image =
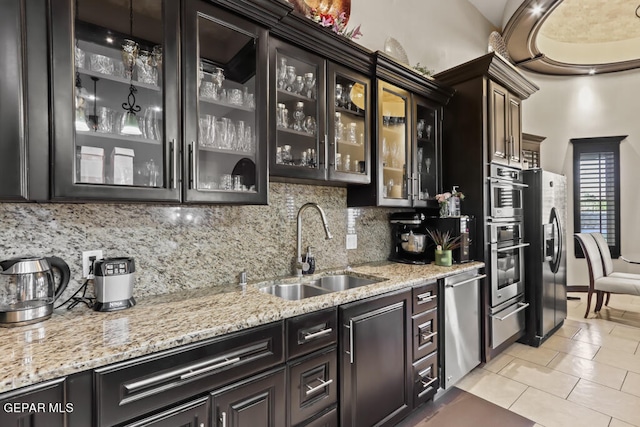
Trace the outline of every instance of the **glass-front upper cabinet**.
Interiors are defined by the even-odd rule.
[[[378,139],[378,204],[382,206],[411,206],[412,184],[411,171],[412,145],[409,130],[412,126],[410,114],[411,110],[411,93],[383,81],[378,81],[378,109],[377,113]]]
[[[271,106],[273,117],[270,123],[271,129],[271,146],[270,163],[271,175],[296,178],[327,179],[325,133],[325,109],[326,105],[325,84],[325,61],[320,57],[291,46],[276,39],[270,39],[270,57],[271,73],[270,90]]]
[[[370,80],[366,77],[329,62],[328,75],[330,82],[328,89],[328,106],[329,150],[329,163],[328,171],[330,180],[354,183],[370,183],[370,177],[370,108]]]
[[[61,198],[180,201],[179,179],[180,169],[178,162],[179,122],[178,56],[176,31],[179,27],[179,7],[176,2],[156,0],[142,2],[109,0],[78,0],[71,2],[58,2],[51,8],[52,20],[53,59],[54,173],[53,198]]]
[[[216,201],[228,203],[267,204],[266,130],[267,70],[267,32],[260,27],[202,1],[188,0],[186,4],[186,21],[183,48],[184,55],[183,66],[184,90],[185,155],[183,166],[185,170],[184,190],[188,202]]]
[[[438,140],[440,134],[439,123],[440,125],[439,116],[440,107],[419,96],[414,95],[414,130],[413,130],[416,146],[414,160],[413,174],[414,192],[413,196],[414,206],[423,207],[427,206],[427,200],[434,198],[438,190],[441,186],[440,181],[440,161],[441,157],[440,150],[440,144]]]

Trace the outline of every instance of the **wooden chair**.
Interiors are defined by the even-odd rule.
[[[590,308],[593,293],[596,293],[597,298],[594,312],[599,312],[602,306],[605,293],[615,293],[636,295],[640,295],[640,275],[636,275],[628,273],[614,273],[607,275],[605,271],[605,264],[595,236],[591,233],[576,233],[574,236],[581,246],[587,260],[589,271],[589,284],[587,304],[587,308],[584,317],[587,318]]]

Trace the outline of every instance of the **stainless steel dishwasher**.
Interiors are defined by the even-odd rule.
[[[444,358],[443,376],[444,380],[443,388],[447,389],[452,386],[481,362],[481,334],[480,288],[482,281],[486,276],[477,270],[473,270],[448,277],[444,279]]]

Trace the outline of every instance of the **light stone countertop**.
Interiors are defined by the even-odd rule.
[[[354,267],[350,274],[388,279],[374,284],[296,301],[289,301],[258,291],[258,287],[270,282],[250,283],[245,291],[229,289],[225,292],[208,288],[149,297],[140,298],[137,305],[127,310],[103,313],[77,307],[72,310],[57,309],[50,319],[36,324],[14,328],[0,328],[0,393],[21,387],[87,370],[264,324],[416,285],[427,279],[441,278],[462,272],[483,267],[483,263],[475,262],[447,267],[380,262]],[[344,272],[335,270],[304,278],[305,281],[329,273]],[[277,282],[292,282],[296,278],[285,278]]]

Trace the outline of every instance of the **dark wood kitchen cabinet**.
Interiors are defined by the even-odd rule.
[[[380,52],[376,52],[376,68],[377,86],[375,101],[376,106],[374,139],[377,147],[372,153],[372,179],[369,185],[361,187],[350,187],[348,193],[348,206],[429,207],[438,207],[434,196],[442,190],[441,154],[443,109],[453,94],[452,90],[420,75],[406,66]]]
[[[3,1],[0,17],[0,108],[0,149],[3,153],[0,157],[0,200],[22,201],[27,200],[45,200],[49,197],[48,184],[49,159],[48,150],[48,97],[47,74],[46,49],[47,43],[45,2],[20,0]]]
[[[412,410],[412,386],[413,382],[410,371],[412,359],[411,350],[411,289],[341,306],[339,317],[341,328],[340,349],[341,367],[340,412],[341,426],[387,426],[394,425]]]
[[[489,161],[497,163],[506,164],[518,168],[522,168],[522,125],[521,100],[503,86],[493,81],[489,81]]]
[[[124,427],[173,427],[177,426],[184,427],[205,427],[209,425],[209,403],[210,401],[208,397],[203,397],[191,402],[186,403],[141,420],[129,424],[125,424]]]
[[[454,88],[456,92],[445,111],[443,142],[443,188],[459,187],[466,197],[463,206],[463,213],[475,217],[478,224],[476,228],[473,259],[484,262],[486,266],[491,266],[491,253],[486,225],[491,215],[490,197],[491,191],[489,180],[493,163],[507,164],[520,168],[521,134],[520,119],[524,101],[540,89],[513,65],[493,52],[435,75],[435,79]],[[491,302],[490,287],[482,287],[481,301]],[[492,356],[491,352],[484,352],[482,361],[487,362]],[[514,132],[518,138],[509,137]],[[486,274],[492,274],[489,268]]]
[[[11,392],[3,394],[0,403],[0,425],[4,427],[65,427],[65,412],[69,410],[73,411],[73,402],[68,409],[65,400],[65,378],[45,382]]]
[[[226,427],[280,427],[285,426],[286,419],[285,390],[285,369],[281,368],[274,371],[259,375],[212,393],[212,425]]]
[[[265,26],[241,17],[229,10],[200,0],[131,2],[80,0],[61,2],[50,10],[52,23],[53,163],[53,198],[60,200],[107,200],[211,203],[266,204],[268,195],[266,144],[267,108],[259,108],[267,102],[267,31]],[[273,14],[265,11],[261,19],[275,21]],[[239,7],[237,2],[230,2],[229,8]],[[256,4],[254,12],[259,12],[263,6]]]
[[[352,183],[370,183],[370,104],[370,79],[362,74],[326,60],[320,56],[273,37],[270,41],[270,107],[271,111],[270,134],[270,175],[283,178]]]

